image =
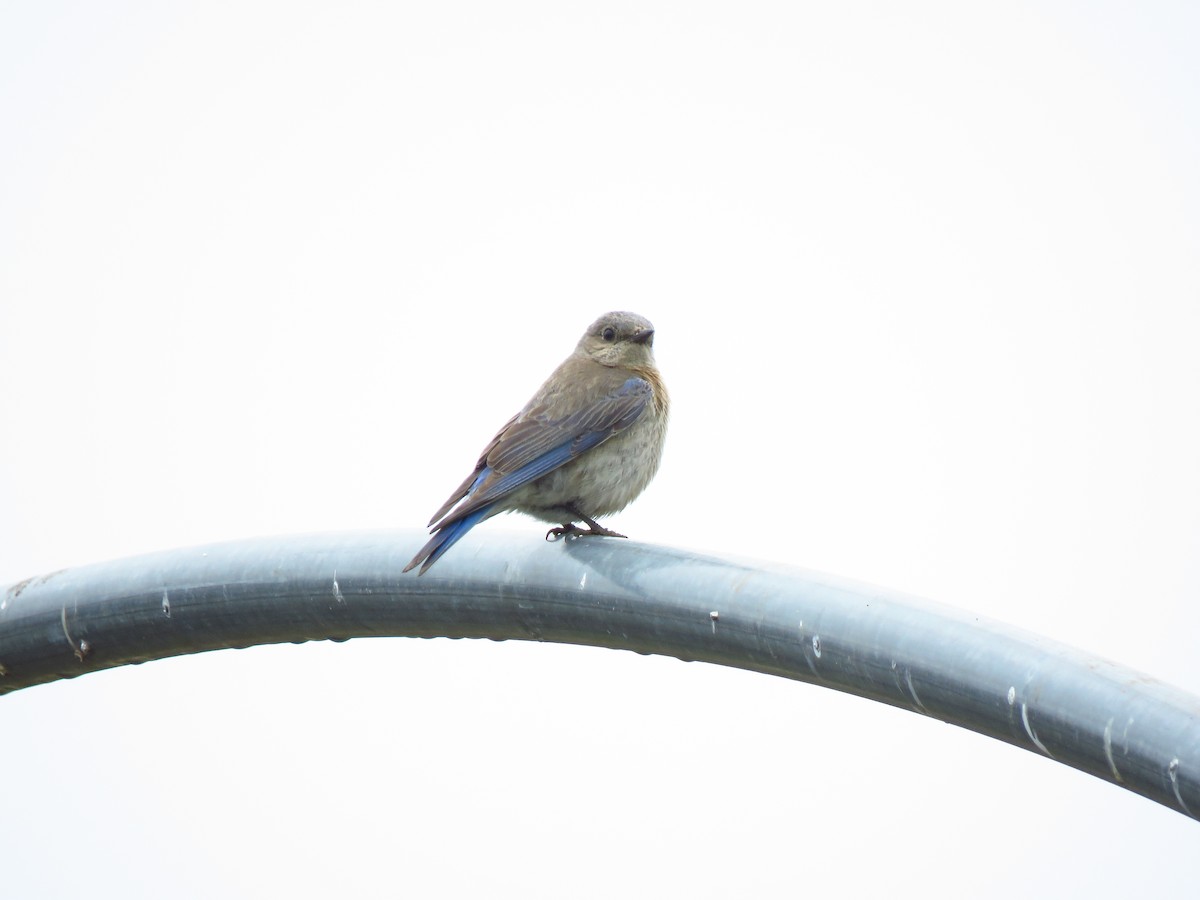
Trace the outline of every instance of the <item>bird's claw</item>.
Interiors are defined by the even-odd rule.
[[[626,538],[624,535],[598,525],[587,529],[583,529],[573,523],[568,523],[560,527],[555,527],[548,530],[544,539],[549,542],[555,542],[561,539],[569,537],[598,536]]]
[[[587,531],[581,531],[581,535],[589,535],[610,537],[626,539],[626,535],[617,532],[603,527],[598,527]]]
[[[572,523],[559,527],[554,527],[548,530],[545,536],[545,540],[549,542],[555,542],[566,537],[575,535],[583,531]]]

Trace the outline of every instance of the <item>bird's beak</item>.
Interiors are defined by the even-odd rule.
[[[654,333],[654,329],[644,329],[637,332],[630,338],[631,342],[652,346]]]

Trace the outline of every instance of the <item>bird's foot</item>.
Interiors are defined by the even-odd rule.
[[[566,523],[562,526],[549,529],[545,535],[545,539],[552,542],[567,537],[600,536],[623,538],[627,536],[601,526],[594,522],[589,521],[589,529],[584,529],[573,523]]]
[[[563,538],[586,533],[588,533],[573,523],[567,523],[560,527],[555,527],[548,530],[545,536],[545,540],[549,542],[557,541]]]
[[[621,538],[625,539],[627,536],[610,529],[597,525],[593,523],[593,527],[587,531],[581,530],[580,533],[581,536],[586,536],[588,535]]]
[[[626,536],[602,526],[592,519],[582,514],[575,510],[578,518],[588,525],[589,531],[584,531],[580,530],[580,535],[592,535],[622,538],[626,538]]]

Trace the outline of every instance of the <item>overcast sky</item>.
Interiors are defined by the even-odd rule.
[[[1200,692],[1200,6],[1188,3],[241,3],[13,2],[0,9],[0,581],[146,551],[261,535],[424,525],[492,437],[602,311],[628,308],[651,318],[674,409],[662,471],[642,499],[608,523],[639,540],[791,563],[910,592],[1037,632]],[[0,698],[0,895],[15,897],[658,896],[1194,897],[1200,826],[1177,813],[1047,759],[908,712],[769,676],[591,648],[397,639],[217,652],[104,672]],[[546,525],[509,516],[480,527],[539,542]]]

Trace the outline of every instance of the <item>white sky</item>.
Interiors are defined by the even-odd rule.
[[[469,468],[481,447],[604,310],[628,308],[650,317],[675,406],[663,469],[645,496],[611,523],[637,539],[788,562],[902,589],[1030,629],[1200,691],[1200,6],[1187,3],[455,3],[16,3],[0,10],[0,583],[83,562],[261,534],[422,525]],[[367,640],[215,653],[114,670],[0,699],[0,894],[13,897],[640,896],[1195,896],[1197,823],[1049,760],[916,715],[781,679],[612,651],[514,643]],[[540,542],[545,526],[516,516],[486,523]]]

